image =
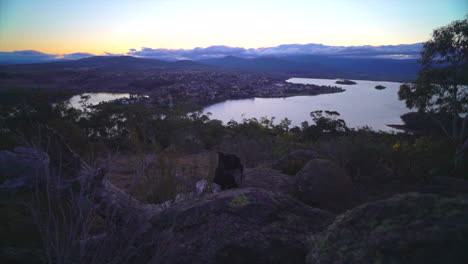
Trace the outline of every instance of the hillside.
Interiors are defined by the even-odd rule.
[[[117,91],[124,92],[139,92],[156,89],[162,86],[172,84],[181,76],[190,76],[201,72],[214,71],[214,67],[212,66],[192,61],[182,61],[170,62],[152,59],[139,58],[128,56],[96,56],[77,60],[30,64],[8,65],[0,66],[0,90],[12,88],[50,88],[64,90],[84,91],[93,92]]]
[[[191,61],[181,61],[171,62],[154,59],[148,59],[129,56],[95,56],[76,60],[61,61],[57,62],[35,63],[31,64],[9,65],[0,66],[0,70],[11,70],[26,71],[30,70],[39,71],[44,71],[58,69],[69,68],[73,69],[86,67],[91,68],[100,68],[110,70],[130,70],[167,69],[194,69],[198,68],[202,69],[211,68],[210,66],[202,63]]]
[[[368,58],[344,57],[314,56],[312,55],[300,55],[296,56],[268,57],[262,57],[249,59],[230,56],[218,59],[210,59],[199,61],[208,64],[228,69],[232,69],[250,71],[293,77],[335,78],[363,79],[372,80],[403,81],[409,81],[414,80],[420,68],[416,60],[411,59],[405,60]]]
[[[75,60],[42,63],[11,65],[0,66],[0,71],[4,75],[9,72],[20,73],[41,73],[62,72],[66,70],[96,70],[109,72],[122,71],[126,72],[167,71],[203,70],[208,71],[223,71],[228,72],[237,71],[264,74],[286,79],[293,77],[328,78],[340,78],[374,80],[397,81],[405,82],[414,80],[420,68],[417,60],[411,59],[402,60],[394,59],[361,58],[306,55],[295,55],[291,56],[246,58],[233,56],[195,61],[190,60],[166,61],[155,59],[126,56],[96,56]]]

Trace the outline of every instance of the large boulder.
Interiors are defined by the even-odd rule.
[[[289,175],[283,174],[275,170],[266,168],[256,168],[252,169],[247,169],[245,173],[245,179],[241,187],[251,187],[260,188],[271,191],[275,192],[279,192],[284,194],[293,195],[295,191],[295,178]]]
[[[174,205],[165,211],[155,215],[151,220],[152,231],[146,235],[156,244],[145,252],[153,256],[151,263],[281,263],[304,263],[306,254],[306,238],[308,234],[322,231],[335,218],[332,214],[322,210],[309,207],[286,196],[261,189],[251,188],[227,190],[196,201]]]
[[[310,242],[310,249],[307,259],[307,263],[316,264],[334,263],[338,264],[383,263],[447,263],[456,264],[468,263],[468,197],[446,197],[430,194],[409,193],[402,195],[397,195],[389,199],[362,205],[337,217],[333,224],[325,231],[312,236]]]
[[[283,173],[290,175],[294,175],[303,168],[306,163],[312,159],[323,157],[315,150],[311,149],[305,149],[303,150],[298,150],[291,153],[283,157],[274,163],[272,166],[273,169],[281,171]]]
[[[346,173],[345,171],[332,161],[324,159],[313,159],[307,163],[304,167],[296,176],[296,185],[298,197],[303,201],[311,205],[327,210],[338,212],[351,208],[355,203],[355,189],[350,177]]]

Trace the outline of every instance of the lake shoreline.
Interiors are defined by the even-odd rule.
[[[227,122],[232,119],[240,121],[244,118],[258,118],[263,116],[276,117],[276,120],[287,118],[292,121],[292,126],[299,126],[304,121],[312,122],[309,112],[320,110],[325,110],[336,111],[341,114],[340,118],[345,120],[349,127],[357,128],[367,126],[371,127],[375,130],[390,131],[395,131],[397,126],[403,123],[399,116],[409,111],[403,102],[399,101],[397,92],[401,83],[363,80],[354,80],[357,84],[348,87],[344,93],[324,94],[318,97],[299,94],[295,94],[291,96],[277,98],[273,97],[249,97],[248,99],[238,98],[223,101],[203,107],[203,111],[212,113],[211,118]],[[290,78],[285,81],[288,82],[326,86],[334,85],[335,79],[316,79]],[[378,84],[384,84],[388,89],[379,91],[374,88]]]
[[[202,99],[187,111],[189,112],[208,107],[226,101],[259,98],[285,98],[297,96],[313,96],[327,94],[341,93],[347,90],[340,87],[334,86],[304,85],[291,83],[285,81],[283,82],[291,87],[284,88],[278,85],[278,90],[274,92],[270,91],[256,91],[250,94],[244,96],[242,95],[231,95],[227,97],[221,97],[205,100]],[[73,107],[80,108],[77,104],[79,99],[75,99],[81,95],[86,94],[94,96],[100,96],[100,95],[112,97],[114,98],[110,100],[101,100],[95,104],[102,102],[108,102],[117,99],[127,98],[131,95],[144,95],[133,91],[135,93],[125,92],[111,92],[104,88],[103,92],[94,91],[92,92],[74,92],[67,101],[76,101],[76,103],[72,103]],[[152,99],[152,102],[147,103],[155,107],[163,107],[172,108],[172,105],[194,103],[189,100],[177,101],[174,102],[168,101],[166,105],[155,104],[156,98],[152,98],[151,93],[145,93],[145,95]],[[125,95],[127,96],[120,96]]]
[[[357,84],[345,89],[334,84],[337,79],[317,79],[289,78],[283,82],[292,84],[286,87],[278,86],[278,90],[267,90],[263,94],[259,90],[252,94],[247,94],[243,97],[232,94],[228,97],[221,96],[214,98],[199,99],[198,103],[184,100],[171,102],[163,102],[158,105],[153,104],[158,98],[151,97],[143,103],[150,107],[161,107],[161,109],[177,107],[188,113],[196,111],[211,112],[211,118],[220,120],[226,123],[232,119],[240,121],[244,118],[258,118],[263,116],[274,117],[278,120],[286,118],[292,120],[292,125],[300,126],[301,122],[305,121],[312,122],[309,113],[316,110],[325,110],[336,111],[341,114],[340,118],[344,119],[350,127],[360,127],[369,126],[376,130],[399,130],[402,123],[400,116],[410,110],[397,98],[397,90],[402,83],[364,80],[353,80]],[[383,90],[376,90],[374,85],[384,85],[390,88]],[[123,93],[128,97],[130,93]],[[318,97],[314,95],[323,95]]]

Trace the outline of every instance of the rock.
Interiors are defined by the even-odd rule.
[[[208,194],[217,193],[221,191],[222,190],[221,186],[215,183],[210,183],[205,179],[203,179],[196,182],[196,188],[195,193],[199,196],[204,194]]]
[[[213,183],[212,186],[212,193],[214,194],[218,193],[222,190],[220,185],[216,184],[217,183]]]
[[[298,196],[301,200],[309,204],[329,211],[338,212],[351,208],[354,204],[355,196],[355,192],[353,184],[350,177],[346,173],[346,172],[332,161],[324,159],[313,159],[306,164],[302,170],[297,173],[296,178],[296,185]]]
[[[300,150],[291,153],[285,156],[273,164],[272,167],[273,169],[281,171],[283,173],[290,175],[294,175],[303,168],[306,163],[312,159],[322,157],[317,151],[310,149]]]
[[[374,87],[376,88],[374,89],[381,90],[386,89],[386,87],[382,85],[378,85]]]
[[[286,196],[260,189],[253,188],[231,189],[212,195],[205,196],[200,200],[175,205],[156,215],[151,219],[152,231],[146,235],[154,243],[154,247],[149,248],[144,252],[153,256],[151,263],[255,263],[304,263],[306,254],[305,241],[307,234],[315,233],[324,229],[335,218],[332,214],[322,210],[309,207]]]
[[[408,193],[410,194],[398,195],[386,200],[365,204],[349,211],[339,217],[323,232],[312,236],[310,242],[310,249],[307,259],[307,263],[315,264],[332,263],[344,263],[348,264],[367,263],[445,263],[457,264],[468,263],[468,200],[468,196],[449,198],[432,194]]]
[[[199,195],[203,194],[205,190],[208,185],[208,181],[204,179],[197,181],[196,184],[196,193]]]
[[[244,168],[241,162],[240,158],[233,154],[229,154],[218,152],[218,165],[215,171],[214,183],[220,185],[223,190],[231,188],[235,188],[241,185],[243,178],[243,172]]]
[[[294,194],[295,188],[295,178],[292,176],[280,173],[277,171],[272,169],[258,168],[253,169],[247,169],[245,173],[245,179],[242,187],[254,187],[290,195]]]
[[[118,253],[126,257],[126,263],[240,263],[304,263],[307,252],[306,240],[308,235],[321,231],[332,222],[335,216],[331,213],[305,205],[283,194],[255,188],[232,189],[214,194],[199,196],[193,193],[193,199],[187,199],[185,195],[180,195],[175,200],[156,205],[142,203],[105,179],[106,169],[84,170],[80,173],[81,181],[90,183],[73,187],[73,183],[66,185],[67,189],[59,189],[65,193],[78,192],[91,190],[89,197],[97,214],[109,221],[109,232],[79,240],[79,244],[98,248],[88,248],[82,263],[92,262],[92,257],[99,257],[98,263],[110,263]],[[123,252],[127,250],[131,253]]]
[[[3,184],[0,186],[0,190],[5,191],[14,191],[29,190],[33,187],[36,180],[48,174],[49,166],[49,158],[47,154],[34,149],[18,147],[13,152],[5,151],[0,151],[0,179],[4,180]]]
[[[187,200],[188,195],[184,193],[181,193],[177,194],[174,200],[174,202],[178,203]]]

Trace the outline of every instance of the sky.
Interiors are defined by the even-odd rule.
[[[451,21],[465,18],[468,13],[468,1],[464,0],[263,0],[81,0],[77,1],[59,0],[0,0],[0,51],[35,50],[48,53],[63,54],[78,52],[86,52],[95,54],[112,53],[125,53],[132,49],[139,49],[143,47],[173,49],[188,49],[218,45],[250,48],[269,47],[285,44],[297,44],[318,43],[335,46],[411,44],[428,40],[433,29],[449,24]]]

